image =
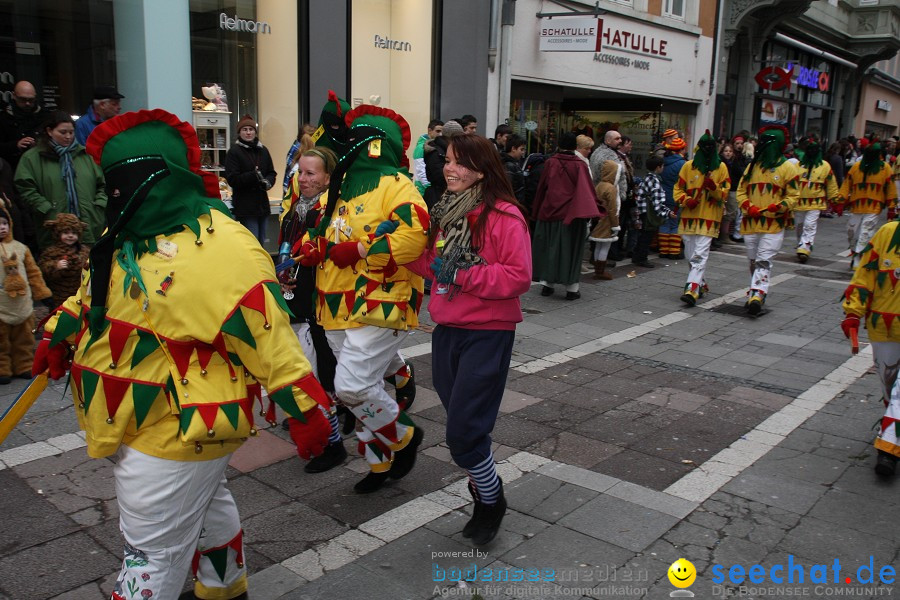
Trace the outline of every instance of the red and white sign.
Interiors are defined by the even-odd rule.
[[[541,21],[539,25],[540,51],[550,51],[620,52],[669,60],[668,40],[663,30],[647,27],[642,24],[621,19],[608,19],[592,18],[560,18]]]

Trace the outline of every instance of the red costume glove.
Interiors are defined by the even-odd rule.
[[[51,348],[50,343],[52,336],[50,332],[45,332],[35,354],[32,371],[32,376],[36,376],[48,370],[50,379],[57,380],[63,377],[68,369],[68,357],[69,349],[64,339]]]
[[[856,315],[848,314],[845,318],[841,323],[841,328],[847,338],[851,338],[851,331],[858,331],[860,324],[860,318]]]
[[[887,209],[886,219],[889,221],[895,220],[897,216],[897,212],[895,207],[892,206]]]
[[[712,178],[708,177],[706,177],[704,181],[703,187],[706,189],[711,191],[716,189],[717,187],[716,183],[715,182]]]
[[[768,206],[766,210],[771,213],[778,213],[780,208],[781,207],[777,204],[773,203]]]
[[[329,422],[318,405],[316,407],[303,413],[306,420],[305,424],[294,418],[288,418],[290,436],[296,445],[299,456],[308,460],[316,456],[321,455],[328,443],[331,427]]]
[[[760,215],[760,211],[758,207],[754,205],[751,205],[748,210],[747,212],[750,217],[757,217]]]
[[[843,214],[844,209],[844,205],[839,203],[836,203],[831,205],[831,210],[839,216],[842,216]]]
[[[356,241],[349,241],[334,245],[328,252],[328,257],[338,268],[345,268],[356,264],[363,257],[359,248],[360,244]]]
[[[301,248],[301,253],[300,264],[306,267],[313,267],[322,262],[323,256],[316,245],[311,241],[306,241]]]
[[[697,207],[699,205],[699,201],[695,198],[691,198],[687,200],[686,200],[684,205],[689,209],[693,209]]]

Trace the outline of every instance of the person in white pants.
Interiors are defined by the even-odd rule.
[[[749,314],[755,316],[761,313],[768,294],[772,261],[779,251],[783,242],[785,226],[790,222],[790,212],[796,203],[799,195],[799,170],[783,156],[788,133],[782,126],[765,126],[759,132],[760,142],[753,160],[748,166],[737,189],[737,199],[742,212],[742,232],[750,265],[751,279],[746,307]]]

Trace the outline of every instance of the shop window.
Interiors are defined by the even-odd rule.
[[[27,2],[7,0],[0,1],[0,103],[9,102],[15,82],[25,79],[34,85],[40,102],[47,109],[61,109],[72,114],[82,114],[91,102],[93,89],[96,85],[117,85],[113,17],[113,4],[107,1],[95,0],[34,0]]]
[[[192,95],[202,101],[202,88],[217,83],[225,95],[225,103],[230,114],[232,128],[242,114],[250,114],[259,119],[257,96],[257,62],[256,33],[251,31],[238,20],[234,31],[222,26],[222,16],[256,24],[256,2],[252,0],[240,0],[236,2],[223,0],[190,0]]]
[[[663,5],[663,15],[669,17],[684,20],[685,16],[685,0],[664,0]]]

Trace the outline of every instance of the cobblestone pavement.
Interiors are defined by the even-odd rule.
[[[674,591],[666,572],[679,557],[691,561],[699,574],[690,589],[696,598],[792,595],[876,598],[894,592],[892,570],[900,568],[897,482],[876,479],[871,439],[882,410],[869,347],[853,358],[839,328],[839,297],[850,276],[844,250],[846,219],[822,220],[813,258],[804,266],[795,262],[790,242],[775,264],[766,314],[753,320],[742,313],[749,278],[742,245],[730,245],[711,254],[707,276],[712,292],[692,309],[679,302],[688,264],[656,259],[652,270],[619,264],[613,281],[593,282],[585,267],[581,301],[565,302],[561,292],[542,298],[535,287],[522,299],[526,317],[518,330],[511,374],[493,438],[510,506],[501,531],[493,543],[475,550],[460,533],[470,508],[462,472],[451,463],[443,438],[444,411],[431,387],[429,318],[404,344],[416,367],[419,391],[411,413],[426,433],[418,464],[409,476],[368,497],[354,494],[351,487],[367,469],[359,457],[325,474],[308,475],[281,428],[265,430],[236,453],[227,473],[242,516],[253,599],[497,597],[664,598]],[[0,509],[5,518],[0,543],[0,599],[99,599],[108,595],[122,555],[110,460],[88,459],[63,384],[47,391],[0,449]],[[23,384],[14,382],[0,400],[4,407]]]

